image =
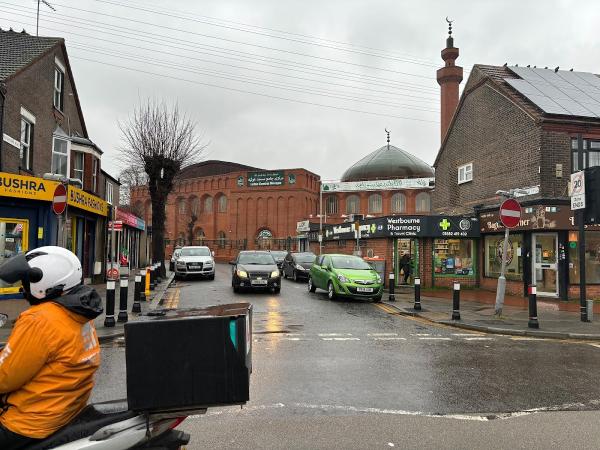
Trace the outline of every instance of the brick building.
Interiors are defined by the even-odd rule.
[[[296,224],[305,217],[317,215],[320,176],[303,169],[264,170],[231,162],[210,160],[187,167],[177,177],[174,188],[167,201],[166,254],[170,256],[175,246],[208,244],[215,252],[217,260],[228,261],[241,249],[287,249],[296,245]],[[131,191],[131,204],[134,210],[143,210],[146,223],[151,224],[152,216],[149,194],[146,187],[136,187]]]
[[[0,259],[43,245],[62,245],[74,251],[81,260],[86,280],[103,275],[105,234],[108,206],[105,200],[105,180],[101,172],[102,151],[89,139],[66,49],[63,39],[31,36],[27,33],[0,30],[0,135],[0,218]],[[60,225],[50,207],[57,182],[42,178],[48,172],[63,178],[79,179],[80,188],[73,185],[68,187],[66,218]],[[14,294],[19,288],[14,286],[1,286],[0,294]]]
[[[499,220],[498,210],[501,199],[496,193],[518,188],[522,207],[522,219],[518,227],[511,233],[507,269],[507,292],[525,296],[528,284],[536,284],[538,295],[564,299],[578,295],[579,265],[576,221],[569,202],[569,175],[578,169],[578,136],[582,137],[584,167],[600,165],[600,78],[594,74],[532,67],[474,65],[456,109],[452,114],[434,165],[436,172],[436,188],[433,194],[433,209],[436,213],[473,215],[479,217],[482,237],[468,245],[473,258],[478,261],[475,276],[469,281],[484,288],[495,289],[500,270],[504,229]],[[586,270],[588,291],[600,296],[600,230],[589,227],[586,233]]]

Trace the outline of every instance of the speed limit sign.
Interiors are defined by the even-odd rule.
[[[579,171],[571,174],[571,210],[583,209],[586,205],[585,198],[585,171]]]

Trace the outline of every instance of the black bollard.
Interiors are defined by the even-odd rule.
[[[141,276],[142,275],[139,274],[135,275],[134,296],[134,300],[132,308],[132,313],[141,313],[141,306],[140,302],[141,290]]]
[[[140,271],[141,277],[140,295],[140,299],[141,301],[145,301],[147,300],[145,295],[146,279],[146,275],[147,269],[145,268]]]
[[[538,329],[539,325],[537,314],[536,286],[530,284],[529,289],[529,316],[528,327]]]
[[[115,325],[114,311],[115,307],[115,281],[107,281],[106,290],[106,314],[104,323],[104,327],[114,327]]]
[[[159,263],[158,262],[155,266],[156,276],[156,284],[158,284],[162,282],[162,279],[160,271],[161,264]]]
[[[453,286],[453,305],[452,320],[459,320],[461,319],[460,314],[460,283],[456,282],[455,282]]]
[[[421,310],[420,290],[421,286],[420,287],[421,282],[420,278],[415,278],[414,281],[414,309],[417,310]]]
[[[389,301],[394,302],[395,302],[395,297],[394,293],[395,285],[395,276],[393,272],[389,272]]]
[[[156,283],[155,272],[154,268],[154,264],[150,266],[150,289],[153,290],[155,289]]]
[[[128,279],[120,279],[120,305],[118,317],[118,322],[128,322],[127,302],[128,304]]]

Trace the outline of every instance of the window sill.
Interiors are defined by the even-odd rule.
[[[460,185],[472,182],[474,180],[472,179],[469,180],[459,181],[458,180],[457,184]]]

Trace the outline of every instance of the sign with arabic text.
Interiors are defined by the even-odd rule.
[[[268,172],[249,172],[247,179],[247,185],[250,187],[260,187],[279,186],[284,184],[285,179],[283,171],[272,171]]]
[[[397,190],[400,189],[424,189],[433,188],[435,178],[414,178],[410,179],[375,180],[351,182],[326,182],[322,183],[322,192],[342,192],[365,191]]]

